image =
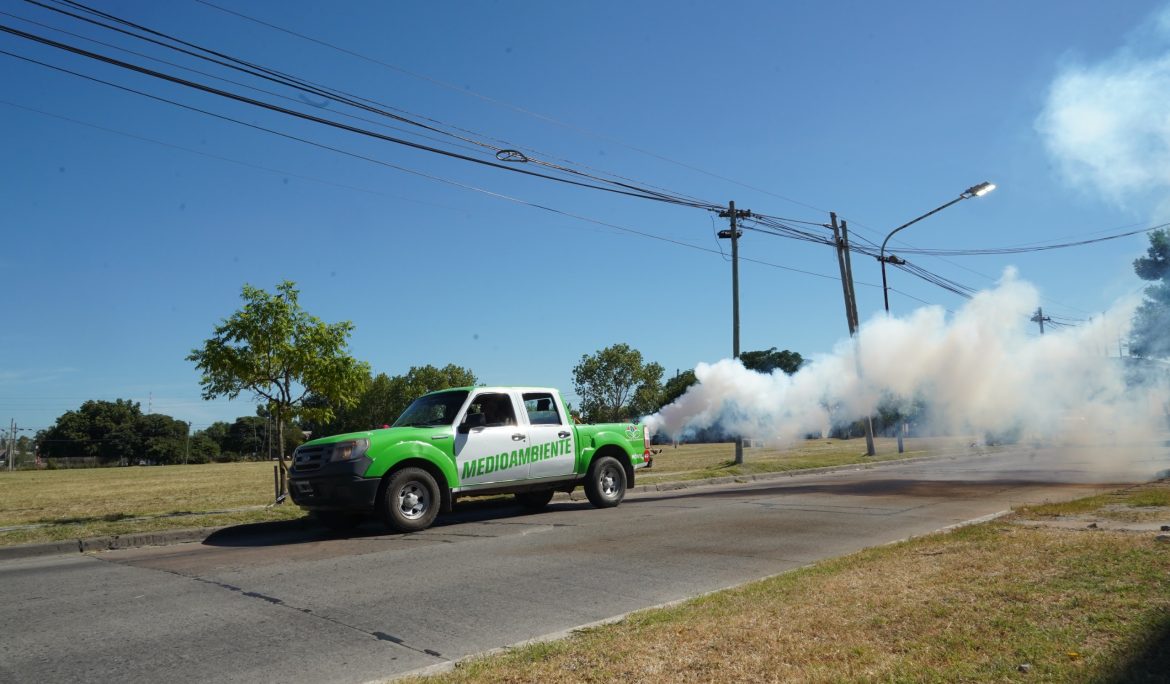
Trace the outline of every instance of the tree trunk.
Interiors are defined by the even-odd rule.
[[[276,410],[276,417],[278,424],[278,446],[277,450],[279,466],[281,471],[280,484],[280,491],[277,499],[282,501],[288,494],[288,465],[285,459],[283,436],[283,412],[282,407],[278,406]]]

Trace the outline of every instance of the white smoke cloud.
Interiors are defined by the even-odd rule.
[[[968,435],[1015,432],[1025,436],[1075,438],[1075,434],[1154,434],[1163,427],[1164,387],[1154,396],[1127,386],[1122,361],[1103,355],[1126,330],[1118,328],[1131,319],[1136,298],[1119,304],[1096,321],[1071,328],[1049,327],[1042,337],[1028,318],[1038,305],[1038,291],[1009,270],[995,288],[978,294],[951,318],[940,307],[922,307],[903,319],[879,315],[861,327],[856,345],[846,338],[830,354],[818,356],[791,377],[778,370],[770,376],[745,369],[737,359],[696,366],[697,383],[674,403],[645,419],[654,432],[682,438],[696,430],[717,427],[728,434],[787,442],[812,434],[826,434],[832,425],[843,425],[875,412],[882,402],[923,402],[930,422],[917,428],[935,434]]]
[[[1067,66],[1056,78],[1050,88],[1045,107],[1035,123],[1048,151],[1067,178],[1081,187],[1097,191],[1107,199],[1121,204],[1146,194],[1170,188],[1170,10],[1165,10],[1131,36],[1131,43],[1100,63]]]

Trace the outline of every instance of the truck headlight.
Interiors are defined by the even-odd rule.
[[[361,457],[365,454],[369,446],[369,439],[360,439],[335,443],[331,447],[328,462],[336,462],[353,460]]]

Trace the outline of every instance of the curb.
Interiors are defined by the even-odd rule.
[[[177,529],[165,531],[137,533],[0,547],[0,562],[10,560],[76,553],[84,553],[205,541],[214,534],[240,526],[229,525],[225,526]],[[834,472],[862,470],[960,456],[954,452],[934,455],[855,464],[774,472],[638,485],[627,490],[631,493],[665,492],[707,486],[765,481]],[[567,494],[558,492],[553,500],[568,501],[580,501]]]
[[[235,526],[191,528],[166,531],[135,533],[42,543],[18,545],[0,548],[0,561],[73,553],[82,553],[153,546],[161,546],[191,542],[202,542],[215,533]]]

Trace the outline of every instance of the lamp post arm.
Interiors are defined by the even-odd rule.
[[[889,315],[888,283],[887,285],[886,267],[887,259],[885,255],[886,246],[888,242],[893,235],[906,228],[958,202],[971,196],[970,192],[965,192],[958,197],[896,228],[887,235],[881,246],[879,260],[881,264],[882,278],[883,301],[886,314]]]
[[[965,199],[982,196],[992,191],[996,188],[995,184],[986,181],[967,189],[956,198],[896,228],[888,234],[882,243],[878,259],[881,264],[882,272],[882,282],[884,305],[887,316],[889,312],[888,287],[886,276],[886,268],[887,258],[884,252],[889,241],[895,234],[909,226],[933,215]]]
[[[881,246],[881,251],[882,259],[884,262],[884,251],[888,242],[893,235],[908,227],[945,209],[969,197],[969,194],[964,193],[958,197],[896,228],[887,235]]]

